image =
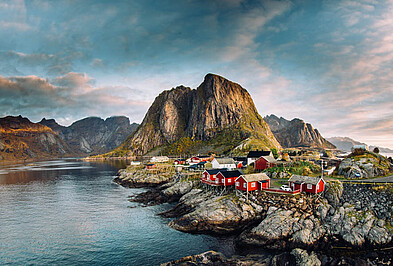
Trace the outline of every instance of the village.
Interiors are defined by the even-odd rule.
[[[275,176],[267,170],[277,167],[283,167],[294,164],[283,160],[277,160],[273,155],[272,151],[267,151],[258,150],[250,151],[245,157],[226,157],[220,158],[212,156],[193,156],[187,159],[171,159],[166,156],[158,156],[150,158],[149,162],[143,165],[145,171],[152,173],[162,172],[163,168],[168,169],[168,164],[172,164],[175,169],[175,177],[191,175],[199,177],[199,180],[204,189],[215,192],[216,194],[221,195],[234,192],[238,196],[243,197],[248,200],[249,196],[258,191],[264,191],[270,193],[276,193],[294,195],[304,192],[312,194],[317,194],[323,192],[325,187],[325,181],[323,177],[323,168],[317,168],[320,173],[310,173],[313,175],[303,175],[299,174],[285,175],[283,179],[271,178]],[[130,166],[142,166],[142,163],[133,161]],[[285,176],[290,178],[286,181]]]
[[[317,195],[325,191],[326,180],[342,180],[346,177],[337,175],[340,171],[338,167],[342,161],[346,160],[346,156],[335,156],[330,152],[321,152],[309,150],[305,151],[284,151],[279,154],[273,150],[255,150],[242,157],[216,157],[212,155],[197,155],[186,158],[170,158],[166,156],[159,156],[151,157],[143,163],[139,161],[132,161],[130,167],[136,166],[148,176],[151,174],[156,176],[165,173],[171,172],[175,179],[179,180],[183,177],[192,176],[194,180],[199,180],[201,186],[204,190],[211,191],[219,195],[233,193],[237,196],[247,199],[258,191],[287,195],[295,195],[303,192],[309,195]],[[362,156],[377,155],[368,151],[368,146],[353,146],[353,154],[362,154]],[[353,172],[352,166],[351,170],[354,178],[362,177],[362,172]],[[366,162],[370,164],[369,157]]]

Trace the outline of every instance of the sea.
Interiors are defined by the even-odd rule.
[[[168,204],[147,207],[128,201],[128,197],[144,191],[144,189],[130,189],[117,185],[112,181],[119,169],[126,167],[125,162],[86,162],[75,159],[59,159],[53,160],[0,166],[0,265],[154,265],[210,250],[219,251],[230,257],[235,251],[232,238],[183,233],[168,227],[170,219],[161,217],[156,214],[175,206]]]

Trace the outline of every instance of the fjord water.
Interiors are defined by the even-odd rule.
[[[188,255],[200,253],[212,249],[231,255],[232,251],[231,240],[201,235],[195,235],[177,232],[166,225],[170,221],[155,214],[169,208],[168,203],[158,206],[146,207],[127,201],[128,196],[144,191],[140,189],[128,189],[111,182],[118,169],[125,166],[124,162],[103,163],[61,159],[34,163],[0,166],[0,265],[33,265],[52,264],[71,265],[78,264],[87,265],[91,264],[100,265],[155,265]]]

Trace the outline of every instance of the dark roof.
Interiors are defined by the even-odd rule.
[[[222,172],[227,170],[225,169],[208,169],[210,170],[205,170],[207,171],[209,175],[215,175],[219,172]]]
[[[147,166],[153,166],[157,164],[155,164],[149,163],[151,164],[147,164]]]
[[[263,156],[269,156],[271,152],[272,151],[250,151],[247,156],[247,158],[259,158]]]
[[[204,158],[210,158],[210,156],[195,156],[193,157]]]
[[[247,161],[247,157],[234,157],[232,158],[236,161]]]
[[[203,165],[207,163],[206,161],[202,161],[204,162],[200,162],[195,165]]]
[[[221,174],[226,178],[238,177],[239,176],[242,174],[240,171],[236,170],[231,170],[233,171],[220,171]]]

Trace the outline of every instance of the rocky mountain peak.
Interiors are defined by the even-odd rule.
[[[159,94],[149,109],[139,129],[124,143],[123,148],[129,151],[129,154],[136,155],[144,154],[156,147],[168,145],[187,137],[195,141],[211,141],[226,130],[236,130],[240,139],[244,140],[252,136],[257,139],[254,143],[259,143],[259,148],[274,147],[280,147],[267,125],[259,115],[256,109],[251,97],[247,91],[239,85],[215,74],[207,74],[199,87],[195,90],[184,86],[180,86],[170,90],[165,91]]]
[[[299,147],[322,148],[326,148],[333,149],[336,147],[328,141],[322,137],[318,130],[314,128],[311,124],[307,123],[301,119],[297,118],[291,119],[293,120],[288,120],[282,117],[278,118],[278,117],[274,115],[270,115],[263,118],[268,123],[270,128],[275,136],[282,146],[288,148]]]

